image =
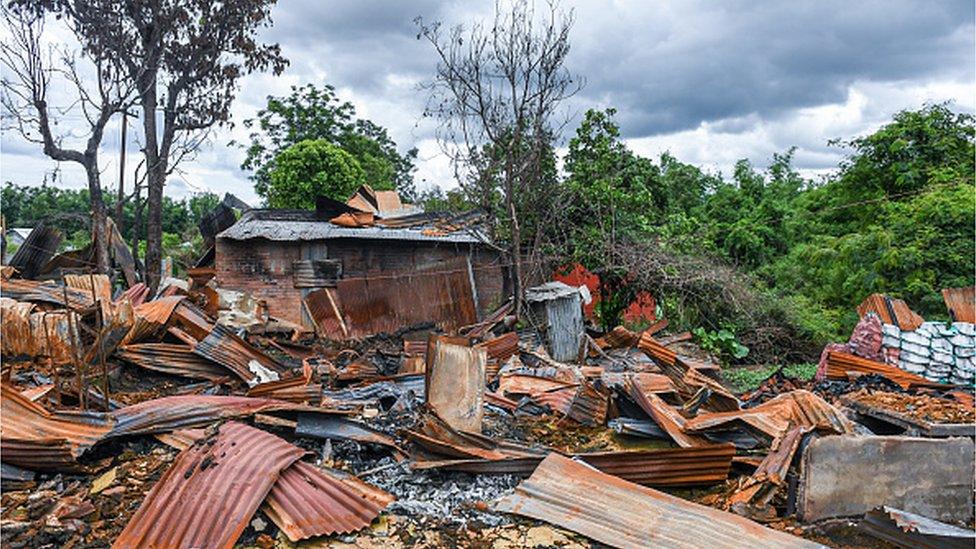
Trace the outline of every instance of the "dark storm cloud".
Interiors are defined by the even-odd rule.
[[[615,25],[614,33],[589,25],[591,8],[579,8],[572,57],[572,68],[587,77],[588,86],[582,97],[617,107],[624,132],[630,137],[667,133],[695,127],[704,122],[756,113],[767,119],[793,109],[843,101],[852,82],[913,80],[934,76],[973,79],[974,11],[972,2],[954,2],[798,2],[682,3],[668,10],[656,4],[626,8],[617,22],[605,17],[600,26]]]

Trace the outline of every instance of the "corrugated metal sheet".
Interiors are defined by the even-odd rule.
[[[705,446],[710,443],[703,437],[686,432],[686,426],[687,420],[674,408],[669,405],[655,393],[648,392],[641,390],[637,381],[632,381],[629,393],[631,399],[661,427],[678,445],[686,448],[700,446]]]
[[[310,288],[335,287],[342,274],[342,264],[341,260],[335,259],[329,259],[311,260],[307,259],[292,262],[293,280],[293,284],[295,288]]]
[[[44,340],[35,341],[31,326],[31,314],[37,305],[27,302],[20,302],[4,297],[0,297],[0,355],[7,357],[16,357],[20,356],[33,357],[43,353]]]
[[[960,322],[976,323],[976,286],[971,286],[966,288],[948,288],[942,290],[942,294],[951,318],[953,321]]]
[[[875,293],[870,295],[858,306],[857,311],[860,317],[864,317],[867,313],[872,312],[878,315],[884,324],[896,324],[903,330],[915,330],[925,321],[922,317],[910,309],[906,303],[902,300]]]
[[[656,361],[668,365],[674,365],[677,358],[677,354],[663,345],[649,334],[645,333],[641,335],[637,345],[640,350]]]
[[[274,395],[287,389],[296,388],[309,385],[312,381],[313,369],[309,361],[305,359],[303,366],[301,375],[295,375],[281,380],[263,383],[256,385],[248,390],[247,396],[252,397],[261,397],[278,398]],[[321,390],[321,385],[318,389]]]
[[[44,266],[54,255],[62,239],[60,231],[48,226],[43,222],[39,222],[33,229],[9,261],[9,265],[17,269],[25,279],[33,279],[39,274]]]
[[[400,328],[432,322],[445,331],[451,331],[478,321],[466,260],[460,258],[454,261],[448,261],[426,271],[416,271],[379,275],[374,278],[345,279],[339,281],[337,305],[341,310],[348,333],[345,337],[363,337],[377,333],[394,332]]]
[[[705,413],[687,421],[685,427],[687,432],[702,432],[727,425],[731,423],[740,422],[771,439],[777,439],[784,436],[792,427],[808,427],[820,431],[840,434],[853,432],[853,427],[850,421],[834,407],[815,394],[804,390],[796,390],[778,396],[753,408],[730,412]]]
[[[110,436],[121,436],[137,434],[152,434],[192,427],[204,426],[221,419],[248,416],[259,413],[280,411],[299,412],[330,413],[329,410],[291,403],[278,400],[235,396],[181,395],[155,399],[109,412],[115,423]]]
[[[222,325],[216,325],[207,337],[197,343],[193,349],[194,353],[225,367],[242,380],[249,382],[257,379],[257,375],[249,368],[250,362],[255,361],[263,367],[274,372],[281,372],[285,369],[271,358],[255,348]]]
[[[876,537],[904,548],[939,549],[970,549],[976,545],[976,533],[971,529],[958,527],[916,514],[890,507],[884,506],[867,512],[859,527]]]
[[[240,423],[231,422],[221,426],[212,444],[197,444],[181,453],[152,489],[112,546],[116,548],[171,547],[231,548],[283,471],[299,459],[305,451],[273,435]]]
[[[951,386],[931,381],[921,376],[902,370],[898,367],[875,361],[870,360],[845,352],[832,351],[828,353],[827,360],[826,376],[830,379],[848,380],[851,373],[864,374],[877,374],[886,377],[903,388],[918,387],[947,388]]]
[[[65,301],[65,287],[52,281],[38,281],[22,279],[5,279],[0,286],[0,296],[9,298],[19,301],[24,301],[50,303],[64,307]],[[72,288],[67,288],[67,297],[70,307],[76,309],[86,309],[94,304],[90,293]]]
[[[268,517],[294,542],[314,536],[353,532],[369,525],[395,498],[391,495],[359,480],[355,477],[336,471],[327,471],[298,460],[284,471],[269,493],[263,508]]]
[[[514,494],[502,498],[494,507],[498,511],[513,513],[548,522],[582,534],[607,545],[623,548],[719,548],[764,547],[774,548],[795,547],[821,547],[814,543],[764,527],[746,518],[693,503],[595,470],[583,464],[553,453],[544,460],[531,477],[517,486]]]
[[[588,425],[601,425],[605,423],[609,399],[608,395],[598,390],[586,381],[576,386],[548,391],[537,392],[530,395],[531,399],[539,405],[548,407],[554,411],[581,424]]]
[[[133,308],[134,322],[129,332],[122,341],[122,346],[161,336],[175,309],[186,296],[170,296],[143,303]]]
[[[360,238],[382,240],[389,240],[468,243],[478,243],[487,241],[486,237],[474,229],[445,233],[440,232],[432,233],[421,227],[399,228],[379,226],[358,228],[341,227],[325,221],[315,221],[304,215],[298,215],[295,220],[265,219],[260,218],[277,215],[278,212],[263,210],[251,210],[239,219],[235,225],[218,234],[218,238],[224,238],[234,240],[246,240],[256,238],[263,238],[274,241],[300,241],[325,240],[339,238]],[[314,217],[314,212],[297,212],[301,214],[308,214]]]
[[[644,451],[625,451],[577,454],[573,458],[585,462],[603,472],[644,486],[685,486],[708,485],[723,482],[727,479],[735,449],[731,443],[690,448],[679,448]],[[529,476],[543,460],[543,456],[529,458],[514,458],[499,460],[466,460],[420,461],[413,464],[414,469],[443,469],[484,474],[511,474]]]
[[[205,379],[215,381],[233,375],[231,371],[220,365],[196,354],[191,347],[181,344],[159,343],[144,343],[124,346],[117,350],[114,356],[120,358],[140,367],[173,375],[197,379]]]
[[[22,395],[14,388],[4,383],[0,385],[0,410],[3,420],[0,424],[0,458],[5,462],[33,470],[62,470],[75,468],[74,460],[86,450],[97,443],[112,430],[112,422],[105,414],[90,412],[52,412]]]
[[[492,360],[503,362],[513,355],[518,352],[519,342],[518,334],[514,332],[509,332],[474,346],[478,348],[485,348],[489,359]]]
[[[426,373],[426,402],[452,427],[459,430],[477,432],[481,431],[483,415],[483,397],[485,390],[485,373],[487,354],[484,349],[477,349],[438,341],[435,346],[433,360]]]
[[[531,321],[544,330],[549,352],[553,359],[559,361],[570,361],[576,359],[580,351],[583,328],[582,298],[576,289],[559,282],[552,282],[526,290],[526,299],[529,303]]]

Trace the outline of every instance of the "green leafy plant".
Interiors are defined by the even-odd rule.
[[[693,335],[698,343],[703,349],[724,359],[732,358],[730,359],[740,360],[746,357],[749,352],[749,348],[739,342],[733,332],[725,328],[715,331],[708,331],[700,327],[692,330]]]

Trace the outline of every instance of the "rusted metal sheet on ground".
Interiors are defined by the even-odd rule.
[[[939,549],[972,549],[976,544],[976,532],[969,528],[963,528],[938,521],[924,516],[890,507],[882,506],[866,513],[864,519],[859,525],[861,529],[880,539],[904,548]]]
[[[340,280],[337,287],[341,312],[348,330],[346,337],[362,337],[376,333],[393,332],[403,327],[432,322],[445,331],[451,331],[477,322],[477,313],[466,263],[463,259],[440,264],[435,270],[405,272],[373,278],[360,278]]]
[[[235,334],[229,329],[221,325],[216,325],[207,337],[197,343],[193,349],[196,354],[212,361],[225,367],[246,382],[253,382],[259,379],[259,374],[255,371],[263,369],[277,374],[284,369],[271,358],[255,348]]]
[[[614,547],[642,549],[647,547],[688,548],[708,547],[712,549],[750,547],[821,547],[811,542],[764,527],[746,518],[693,503],[598,471],[568,458],[552,453],[539,466],[531,477],[517,486],[514,493],[504,497],[494,505],[495,510],[521,515],[555,524]]]
[[[690,448],[674,448],[644,451],[623,451],[577,454],[571,457],[585,462],[601,471],[644,486],[696,486],[720,483],[727,480],[735,450],[733,444],[719,444]],[[530,458],[510,458],[501,460],[469,459],[434,461],[418,461],[413,464],[414,469],[443,469],[483,474],[514,474],[529,477],[545,456]]]
[[[283,391],[287,393],[287,389],[296,388],[309,385],[311,383],[313,375],[313,369],[311,364],[308,360],[304,360],[301,375],[294,376],[276,381],[262,383],[250,388],[246,395],[250,397],[257,397],[278,398],[276,394]]]
[[[327,471],[298,460],[283,472],[268,495],[263,509],[270,519],[294,542],[315,536],[354,532],[368,526],[395,497],[352,476],[338,471]]]
[[[826,376],[830,379],[849,380],[849,374],[877,374],[886,377],[903,388],[918,387],[947,388],[952,386],[931,381],[921,376],[902,370],[898,367],[880,362],[870,360],[845,352],[832,351],[828,353],[827,360]]]
[[[875,293],[870,295],[856,308],[860,317],[864,317],[867,313],[872,312],[878,315],[883,323],[896,325],[903,330],[911,331],[916,329],[925,321],[922,317],[910,309],[903,300],[889,297],[882,294]]]
[[[35,279],[44,266],[53,256],[61,242],[62,238],[60,231],[48,226],[43,222],[39,222],[31,231],[8,263],[9,266],[16,268],[25,279]]]
[[[507,332],[505,334],[478,344],[474,346],[480,348],[485,348],[489,359],[503,362],[518,352],[519,342],[518,334],[514,332]]]
[[[797,390],[782,394],[753,408],[731,412],[705,413],[687,421],[685,427],[687,432],[698,433],[736,423],[748,427],[772,440],[784,437],[792,427],[808,427],[825,433],[844,434],[853,432],[853,425],[841,412],[817,395],[805,390]]]
[[[65,274],[63,278],[67,287],[83,291],[93,296],[94,300],[100,302],[102,313],[106,323],[110,321],[114,316],[113,312],[111,294],[111,283],[107,275],[101,274]]]
[[[481,432],[483,413],[483,397],[485,389],[485,371],[487,354],[485,350],[442,342],[437,342],[434,351],[434,358],[427,372],[426,386],[426,402],[435,409],[439,416],[455,429],[473,432]]]
[[[233,546],[283,471],[299,459],[306,452],[274,435],[237,422],[231,422],[221,426],[211,444],[196,444],[181,453],[152,489],[112,546],[116,548],[161,547],[188,547],[229,548]]]
[[[115,352],[115,356],[142,368],[194,379],[204,379],[214,381],[225,378],[233,373],[224,367],[194,353],[192,348],[183,344],[157,343],[142,343],[129,345],[122,347]]]
[[[3,420],[0,424],[0,459],[7,463],[34,470],[50,470],[54,471],[69,470],[76,467],[75,459],[106,436],[111,431],[112,423],[105,414],[93,412],[52,412],[22,395],[14,388],[4,383],[0,385],[0,412]]]
[[[137,434],[152,434],[205,425],[223,419],[250,416],[258,413],[275,412],[309,412],[330,414],[330,410],[270,399],[235,396],[181,395],[158,398],[129,406],[110,412],[114,425],[110,436],[121,436]]]
[[[72,338],[77,341],[77,334],[72,329],[72,323],[76,328],[79,324],[78,314],[63,311],[55,312],[34,312],[30,318],[32,344],[37,347],[37,356],[49,356],[54,364],[61,365],[73,362]],[[72,321],[69,321],[69,314],[73,317]]]
[[[87,309],[93,305],[91,293],[68,287],[66,292],[65,287],[52,281],[38,281],[22,279],[6,279],[0,286],[0,296],[20,301],[49,303],[61,306],[65,306],[65,294],[69,305],[72,309]]]
[[[597,426],[605,424],[609,399],[609,395],[596,389],[592,384],[584,381],[577,386],[532,394],[531,399],[539,405],[547,406],[554,411],[583,425]]]
[[[643,352],[656,361],[673,366],[677,358],[677,354],[663,345],[649,334],[645,333],[640,336],[636,346]]]
[[[295,433],[300,436],[306,436],[318,438],[332,438],[354,440],[360,442],[378,444],[392,448],[398,457],[404,455],[394,439],[386,434],[358,421],[344,417],[319,414],[299,413]]]
[[[35,357],[43,353],[44,341],[35,341],[31,325],[31,315],[36,307],[34,303],[16,301],[5,297],[0,297],[0,355],[7,357]]]
[[[961,322],[976,323],[976,286],[972,286],[965,288],[948,288],[941,291],[951,319],[956,322]]]
[[[462,432],[453,428],[434,413],[424,413],[414,430],[407,431],[405,436],[416,444],[432,454],[462,459],[475,459],[498,460],[529,458],[541,458],[545,455],[544,451],[513,443],[491,439],[478,433]]]

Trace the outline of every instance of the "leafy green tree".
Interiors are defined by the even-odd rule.
[[[269,176],[270,180],[265,192],[270,206],[276,208],[314,209],[315,199],[319,194],[343,201],[353,194],[358,187],[367,182],[366,173],[354,157],[338,146],[324,139],[301,141],[286,149],[274,159],[274,167]]]
[[[257,194],[270,201],[271,174],[275,170],[277,157],[287,149],[303,141],[323,140],[339,147],[354,157],[364,172],[367,182],[377,190],[396,189],[404,199],[412,199],[415,195],[413,176],[416,148],[401,155],[385,129],[368,120],[357,119],[354,106],[348,102],[340,102],[332,85],[317,87],[311,83],[300,87],[293,87],[290,95],[286,97],[269,96],[266,107],[259,111],[256,118],[245,120],[244,125],[252,130],[241,169],[252,170]]]

